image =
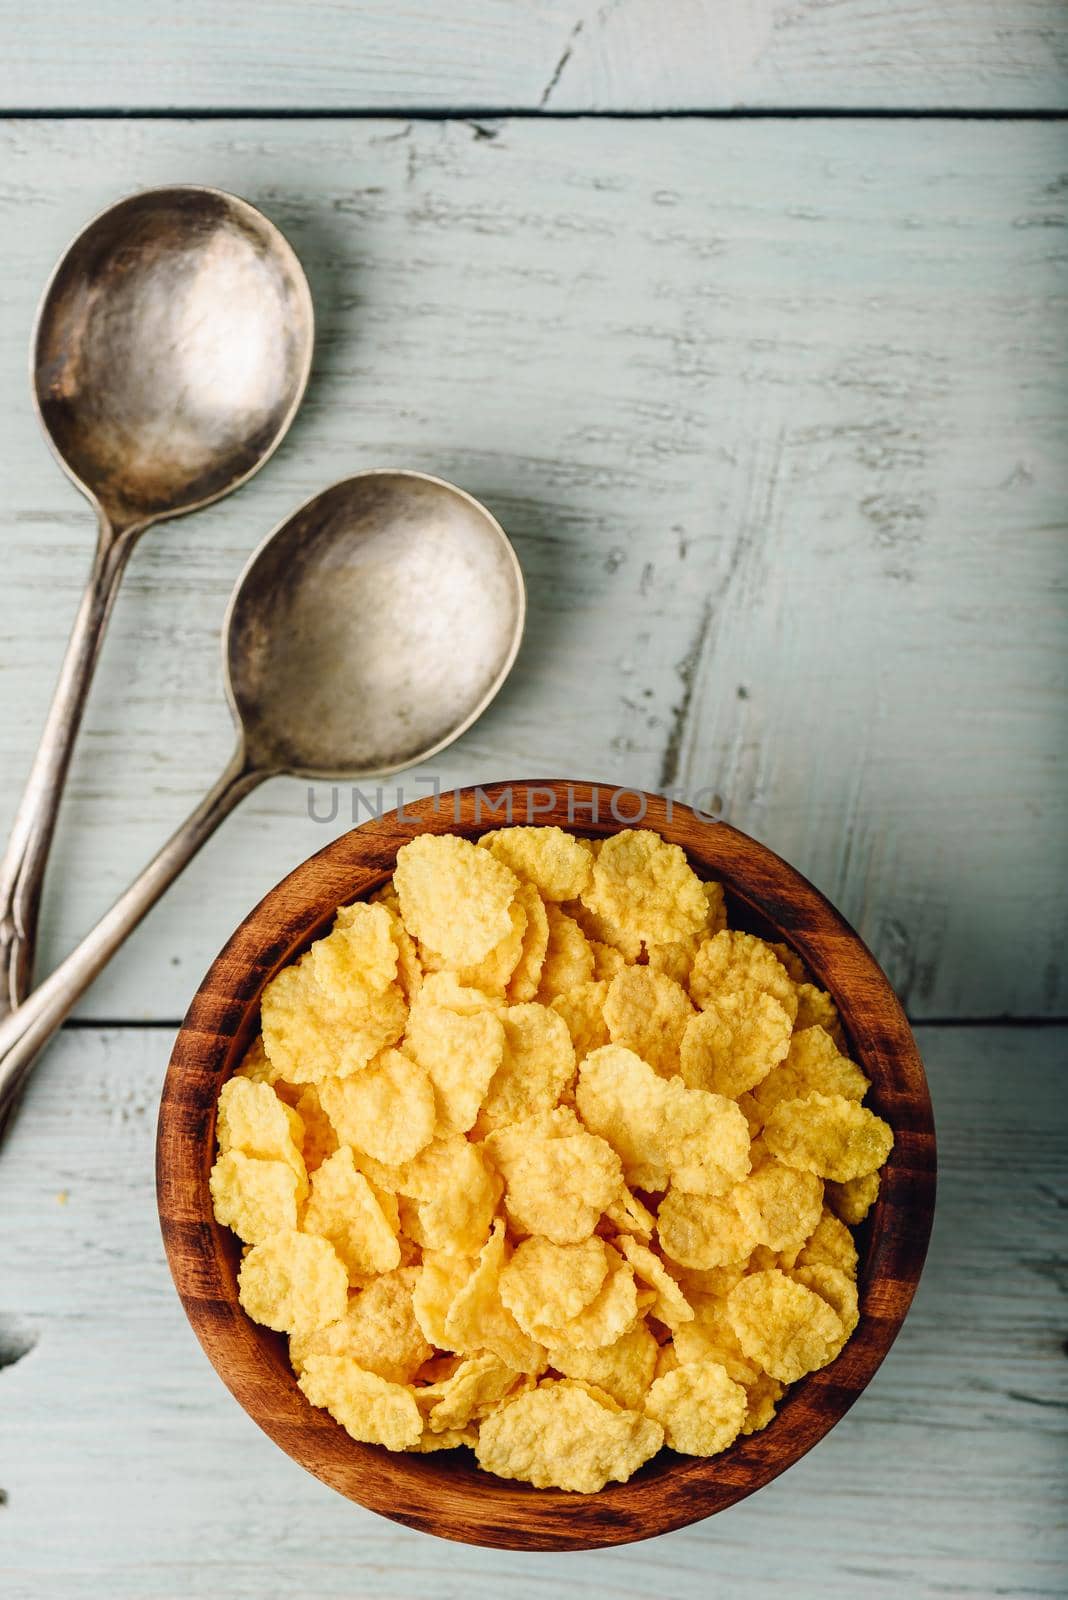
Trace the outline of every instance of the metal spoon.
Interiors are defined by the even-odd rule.
[[[132,548],[151,524],[198,509],[243,484],[272,454],[289,428],[305,390],[312,356],[314,311],[301,265],[280,232],[247,202],[213,189],[186,186],[151,190],[129,197],[100,214],[71,244],[44,291],[31,344],[31,380],[36,411],[59,463],[97,510],[99,531],[95,556],[38,750],[0,867],[0,1017],[19,1004],[30,986],[41,886],[66,774],[110,610]]]
[[[469,727],[495,696],[516,657],[524,624],[525,594],[521,570],[509,541],[492,515],[472,497],[447,482],[415,472],[381,470],[361,473],[322,492],[277,529],[251,558],[233,593],[224,630],[224,676],[238,735],[235,752],[220,778],[195,811],[79,946],[0,1026],[0,1127],[38,1052],[119,946],[238,801],[267,777],[284,772],[309,778],[354,779],[393,772],[427,759]]]

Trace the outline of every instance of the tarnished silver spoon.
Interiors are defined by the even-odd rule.
[[[107,622],[128,559],[139,536],[154,523],[198,509],[241,485],[270,457],[291,424],[305,390],[312,356],[314,311],[301,264],[280,232],[248,203],[217,190],[185,186],[150,190],[127,198],[102,213],[72,242],[43,293],[31,346],[31,381],[36,411],[60,464],[97,510],[99,530],[95,556],[37,753],[0,868],[0,1017],[19,1004],[29,989],[42,881],[69,762]]]
[[[267,777],[284,772],[314,779],[357,779],[399,770],[431,757],[471,725],[498,692],[518,652],[525,612],[525,589],[516,555],[496,519],[470,495],[439,479],[415,472],[382,470],[361,473],[322,492],[281,525],[252,556],[233,593],[224,630],[224,676],[239,736],[232,759],[204,800],[88,936],[0,1026],[0,1128],[38,1052],[108,960],[238,801]]]

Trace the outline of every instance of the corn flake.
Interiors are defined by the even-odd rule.
[[[348,1280],[344,1266],[328,1240],[287,1229],[250,1248],[238,1271],[239,1301],[251,1319],[281,1333],[313,1331],[339,1319],[347,1306]]]
[[[748,1403],[746,1390],[731,1379],[724,1366],[711,1360],[681,1365],[653,1382],[645,1401],[645,1413],[663,1427],[667,1447],[690,1455],[707,1457],[725,1450],[738,1435],[746,1418]]]
[[[526,1003],[505,1008],[499,1015],[504,1032],[504,1053],[502,1063],[491,1080],[478,1121],[479,1131],[484,1132],[515,1122],[538,1112],[551,1110],[569,1086],[575,1071],[575,1053],[566,1022],[556,1011],[535,1003]]]
[[[723,929],[702,943],[695,958],[691,975],[690,994],[696,1005],[703,1009],[719,996],[736,990],[765,992],[780,1003],[792,1023],[796,1015],[798,1002],[795,986],[782,964],[763,941],[751,934]]]
[[[799,1249],[819,1224],[823,1205],[823,1182],[811,1172],[795,1170],[772,1158],[758,1165],[746,1179],[731,1192],[730,1199],[754,1238],[755,1244],[776,1251]]]
[[[678,1071],[680,1040],[695,1014],[686,992],[673,979],[649,967],[625,967],[609,984],[604,1004],[604,1017],[612,1041],[633,1051],[662,1076],[667,1077]]]
[[[521,952],[507,985],[507,999],[514,1004],[533,1001],[537,994],[549,942],[549,924],[545,906],[537,890],[532,884],[521,881],[516,894],[516,903],[522,907],[526,917]]]
[[[410,1012],[404,1043],[407,1053],[426,1070],[434,1089],[438,1118],[444,1127],[463,1133],[473,1126],[489,1085],[504,1060],[505,1036],[498,1016],[486,1010],[464,1015],[437,1005],[427,1004],[422,996]]]
[[[311,1194],[304,1213],[303,1226],[309,1234],[317,1234],[330,1241],[355,1282],[361,1275],[388,1272],[400,1264],[400,1253],[396,1230],[365,1175],[356,1168],[351,1149],[343,1145],[316,1170],[311,1179]]]
[[[589,844],[555,826],[515,826],[483,834],[480,842],[521,879],[533,884],[546,901],[561,902],[578,898],[589,884],[593,858]]]
[[[220,1156],[212,1168],[209,1183],[216,1219],[224,1226],[229,1226],[247,1244],[258,1244],[276,1233],[294,1230],[297,1225],[299,1190],[299,1180],[291,1165],[284,1161],[251,1157],[237,1149]]]
[[[351,1357],[314,1355],[309,1357],[298,1380],[300,1388],[312,1404],[325,1408],[356,1441],[381,1445],[394,1452],[411,1448],[420,1440],[423,1430],[422,1419],[415,1401],[407,1388],[363,1369]]]
[[[594,863],[591,882],[581,899],[596,914],[621,927],[625,934],[648,945],[685,939],[705,927],[710,907],[702,884],[690,867],[682,850],[650,830],[632,830],[613,835],[604,841]]]
[[[610,1259],[608,1249],[599,1238],[591,1236],[579,1244],[557,1245],[542,1237],[532,1237],[520,1243],[501,1271],[499,1283],[501,1299],[522,1330],[539,1342],[544,1342],[541,1331],[561,1326],[577,1316],[594,1300],[608,1275]]]
[[[610,1481],[626,1481],[641,1464],[655,1454],[664,1440],[660,1425],[634,1411],[611,1409],[582,1386],[566,1379],[542,1384],[493,1412],[481,1425],[476,1453],[480,1466],[498,1476],[580,1493],[595,1493]]]
[[[585,1124],[617,1149],[632,1188],[657,1187],[657,1168],[669,1174],[675,1186],[696,1193],[721,1194],[749,1171],[749,1138],[745,1119],[733,1102],[702,1090],[690,1090],[677,1078],[662,1080],[649,1065],[623,1046],[609,1045],[591,1053],[580,1067],[575,1104]]]
[[[773,1377],[784,1383],[792,1383],[807,1373],[825,1366],[837,1356],[846,1336],[840,1317],[819,1294],[774,1269],[745,1276],[727,1298],[727,1314],[743,1351]]]
[[[559,995],[567,993],[577,986],[593,980],[594,961],[592,948],[578,923],[555,905],[549,904],[546,908],[548,927],[548,942],[541,973],[537,997],[543,1004],[549,1004]]]
[[[632,1237],[625,1234],[615,1239],[615,1246],[629,1263],[637,1279],[654,1290],[654,1298],[650,1306],[651,1314],[668,1328],[675,1329],[692,1320],[694,1313],[678,1283],[672,1276],[655,1252]]]
[[[565,1346],[554,1347],[551,1356],[552,1368],[564,1376],[593,1384],[623,1409],[640,1410],[655,1373],[659,1348],[654,1337],[643,1322],[638,1322],[611,1344],[598,1348],[581,1350]]]
[[[489,851],[456,836],[421,834],[400,848],[397,854],[394,881],[404,923],[414,938],[449,963],[463,968],[479,962],[512,931],[510,907],[518,889],[518,878]]]
[[[765,1118],[777,1104],[784,1100],[804,1097],[811,1093],[837,1095],[860,1102],[870,1086],[869,1081],[855,1064],[841,1053],[830,1034],[820,1026],[815,1025],[794,1031],[786,1057],[754,1090],[754,1096]]]
[[[323,1080],[318,1087],[319,1099],[341,1142],[357,1147],[378,1162],[395,1165],[408,1161],[429,1143],[435,1130],[436,1106],[433,1086],[425,1068],[397,1049],[385,1049],[365,1071],[348,1078]]]
[[[874,1172],[885,1162],[893,1146],[893,1134],[888,1125],[868,1109],[841,1096],[814,1093],[803,1098],[782,1101],[772,1111],[765,1125],[763,1137],[769,1149],[787,1164],[839,1182],[845,1182]]]
[[[829,1206],[842,1221],[854,1227],[863,1222],[877,1199],[880,1187],[880,1175],[878,1171],[840,1183],[827,1182],[826,1195]]]
[[[726,992],[709,1000],[708,1007],[690,1018],[680,1041],[680,1074],[689,1087],[706,1089],[733,1099],[752,1090],[787,1055],[792,1030],[790,1019],[781,1004],[765,991],[743,990]]]

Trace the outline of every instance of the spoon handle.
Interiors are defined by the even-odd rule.
[[[127,530],[118,536],[101,512],[99,534],[91,572],[79,607],[37,753],[15,817],[6,851],[0,865],[0,1018],[21,1004],[30,987],[42,884],[66,776],[107,623],[130,552],[140,530]]]
[[[231,761],[200,804],[93,929],[42,984],[0,1024],[0,1133],[38,1054],[107,962],[237,803],[268,774],[249,766],[240,741]]]

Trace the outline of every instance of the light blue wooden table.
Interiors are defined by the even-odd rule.
[[[320,319],[317,367],[300,420],[276,460],[238,497],[148,536],[134,558],[89,707],[48,883],[41,967],[55,963],[180,820],[229,753],[215,641],[243,557],[302,497],[358,466],[405,463],[454,478],[488,501],[513,537],[530,585],[530,630],[514,677],[488,716],[406,788],[549,773],[703,794],[813,877],[872,943],[916,1021],[938,1117],[943,1186],[930,1264],[905,1332],[862,1402],[811,1456],[753,1500],[703,1525],[627,1551],[554,1559],[446,1547],[352,1508],[280,1455],[226,1395],[189,1332],[164,1266],[151,1189],[155,1106],[173,1032],[207,963],[244,912],[281,874],[349,823],[314,821],[305,785],[276,780],[230,821],[93,989],[43,1062],[0,1164],[0,1593],[12,1600],[340,1597],[789,1597],[1054,1595],[1064,1593],[1066,1070],[1066,493],[1068,489],[1068,15],[1059,0],[959,0],[900,7],[855,0],[485,0],[188,2],[183,8],[0,1],[0,435],[6,496],[0,606],[0,827],[6,827],[31,756],[89,557],[92,518],[45,451],[27,402],[26,343],[39,288],[71,233],[121,192],[165,181],[209,182],[245,194],[284,226],[307,265]]]

